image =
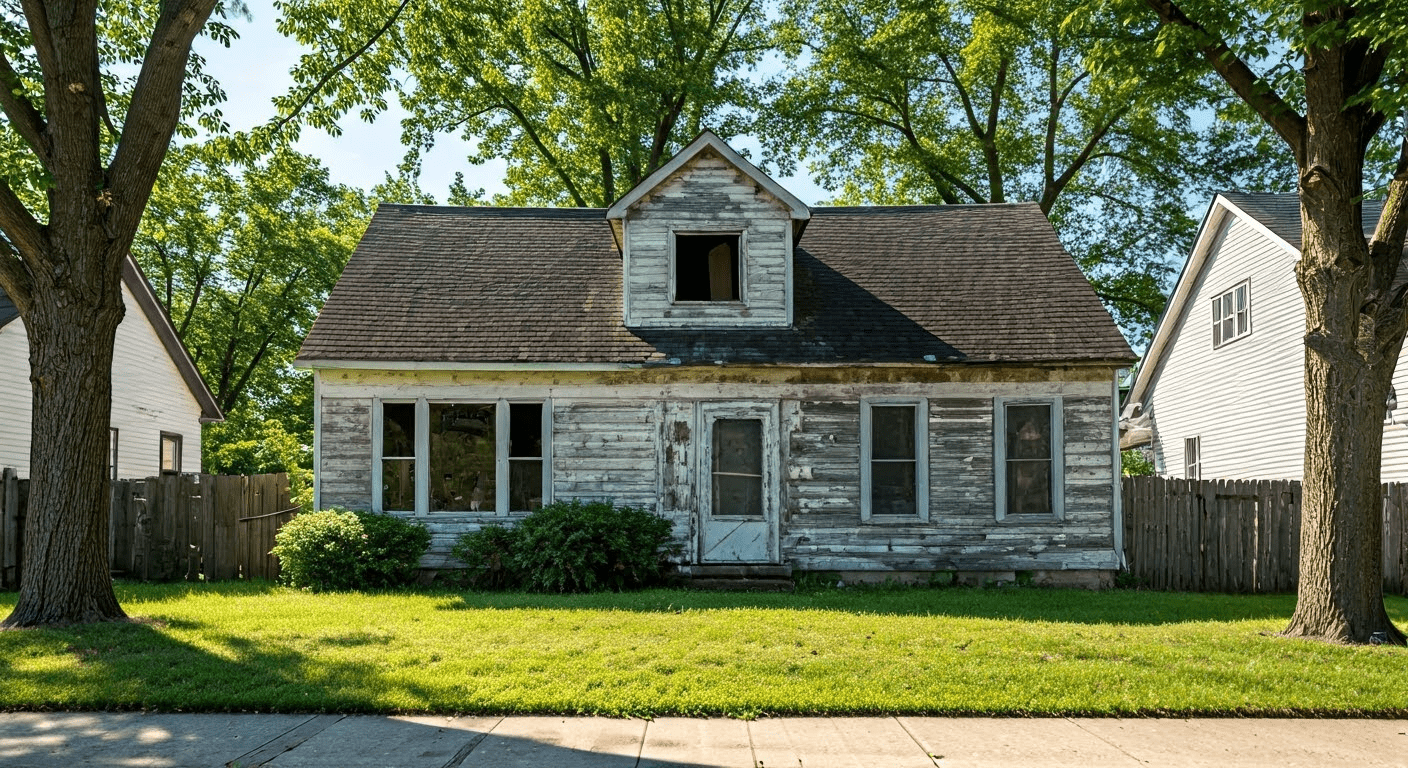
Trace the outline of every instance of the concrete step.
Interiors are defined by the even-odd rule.
[[[678,572],[683,576],[695,578],[776,578],[791,579],[793,571],[791,565],[761,564],[687,564],[678,566]]]
[[[705,590],[730,591],[789,592],[794,591],[795,586],[791,579],[771,578],[744,578],[740,577],[720,578],[697,577],[685,581],[687,587]]]

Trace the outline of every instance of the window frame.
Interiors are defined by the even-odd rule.
[[[487,515],[504,517],[528,512],[528,510],[510,510],[509,404],[537,404],[542,406],[542,505],[552,503],[552,398],[489,398],[466,396],[467,397],[372,398],[372,479],[371,510],[378,513],[412,514],[418,517],[437,515]],[[495,408],[495,508],[492,512],[442,511],[431,512],[430,506],[429,459],[429,411],[431,404],[493,404]],[[415,403],[416,433],[414,463],[416,479],[413,510],[387,510],[383,508],[382,489],[383,405],[387,403]]]
[[[668,278],[667,283],[667,296],[671,306],[688,307],[748,307],[747,252],[747,228],[710,230],[685,228],[681,229],[670,228],[668,236],[667,255]],[[738,236],[739,286],[739,298],[735,300],[721,301],[677,300],[677,237],[682,236],[733,236]]]
[[[1221,331],[1222,322],[1229,316],[1226,312],[1212,318],[1213,342],[1213,348],[1218,349],[1250,335],[1253,330],[1250,291],[1250,278],[1237,282],[1226,290],[1219,292],[1213,296],[1212,300],[1221,308],[1225,307],[1230,296],[1235,307],[1235,297],[1238,290],[1243,290],[1245,297],[1245,310],[1238,311],[1234,309],[1230,316],[1233,320],[1234,334],[1230,337],[1223,337]],[[1240,333],[1236,332],[1237,316],[1242,311],[1246,313],[1246,329]]]
[[[165,431],[160,431],[159,436],[158,463],[158,474],[181,474],[182,468],[183,440],[183,434]],[[173,469],[166,469],[164,465],[166,446],[168,440],[172,441],[175,447]]]
[[[1064,419],[1063,398],[1059,396],[1034,397],[1030,396],[994,397],[993,429],[995,518],[999,521],[1065,520],[1064,495],[1065,490],[1064,433],[1063,425]],[[1007,421],[1006,416],[1007,406],[1019,406],[1024,405],[1050,405],[1051,458],[1051,513],[1008,513],[1007,482],[1006,432]]]
[[[898,397],[862,398],[860,405],[860,509],[862,521],[878,523],[892,522],[899,523],[928,522],[930,518],[929,491],[928,398]],[[916,514],[911,515],[874,514],[872,497],[873,485],[873,423],[872,408],[876,406],[913,406],[915,410],[915,444],[914,449]]]
[[[1200,435],[1184,439],[1184,448],[1183,461],[1185,478],[1196,481],[1202,481],[1201,469],[1202,463],[1202,456]]]

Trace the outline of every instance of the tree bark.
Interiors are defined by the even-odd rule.
[[[1305,360],[1306,426],[1298,601],[1286,635],[1349,643],[1404,643],[1404,635],[1389,621],[1383,601],[1381,488],[1380,483],[1384,408],[1404,334],[1401,321],[1392,329],[1378,322],[1390,302],[1383,299],[1398,263],[1375,263],[1363,230],[1361,205],[1364,145],[1377,126],[1368,107],[1344,106],[1361,86],[1354,68],[1363,55],[1350,44],[1306,53],[1307,127],[1299,181],[1303,234],[1297,276],[1306,310]]]

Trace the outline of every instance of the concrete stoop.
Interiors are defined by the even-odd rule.
[[[677,573],[682,579],[685,586],[699,589],[729,591],[791,592],[795,589],[791,565],[749,564],[688,564],[677,566]]]

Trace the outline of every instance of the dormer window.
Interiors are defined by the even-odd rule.
[[[741,302],[740,233],[729,233],[674,233],[674,302]]]

